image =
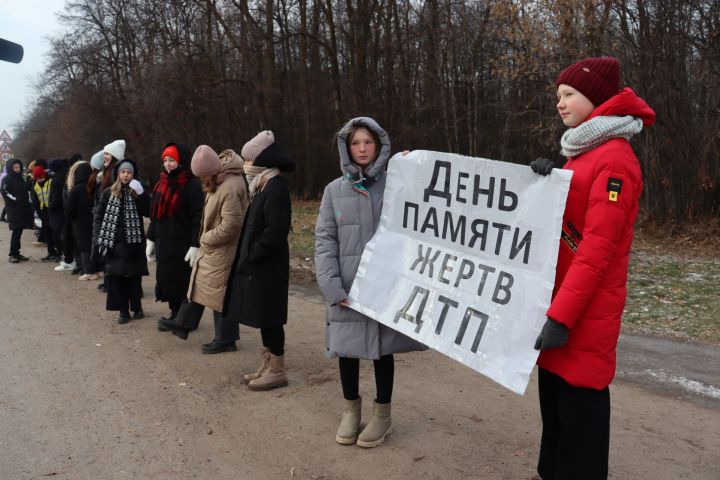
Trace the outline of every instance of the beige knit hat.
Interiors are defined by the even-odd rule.
[[[126,143],[124,140],[120,139],[121,140],[116,140],[112,142],[104,147],[103,151],[108,153],[112,155],[113,157],[119,161],[124,160],[125,157]]]
[[[273,131],[267,130],[259,133],[244,145],[241,151],[241,157],[246,161],[250,161],[254,162],[255,160],[261,152],[274,143],[275,142]]]
[[[209,177],[219,174],[222,164],[222,163],[216,152],[210,147],[206,145],[200,145],[194,153],[191,162],[191,169],[193,174],[198,177]]]

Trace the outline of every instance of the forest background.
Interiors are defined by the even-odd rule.
[[[69,0],[62,14],[63,33],[52,38],[47,68],[37,84],[37,101],[22,121],[14,143],[16,156],[25,160],[82,153],[86,159],[116,137],[127,139],[127,155],[137,161],[150,181],[158,178],[162,148],[170,141],[238,150],[261,129],[273,129],[277,142],[297,159],[298,171],[291,176],[292,190],[299,199],[318,199],[326,183],[340,174],[333,135],[351,116],[374,116],[390,135],[394,149],[432,149],[525,164],[542,155],[561,161],[558,144],[563,128],[557,116],[554,79],[563,67],[586,56],[616,56],[622,63],[622,83],[632,88],[656,110],[657,122],[633,141],[644,172],[643,212],[646,218],[676,222],[720,217],[720,1],[704,0],[425,0]]]

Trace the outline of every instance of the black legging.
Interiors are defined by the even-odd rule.
[[[381,356],[378,360],[373,360],[376,386],[377,393],[376,402],[380,404],[386,404],[391,403],[394,378],[394,359],[393,355]],[[340,357],[339,361],[340,375],[344,398],[348,400],[354,400],[359,398],[359,359],[353,358]]]
[[[278,327],[261,328],[261,334],[263,346],[269,349],[272,355],[279,356],[285,355],[284,354],[285,335],[283,325]]]

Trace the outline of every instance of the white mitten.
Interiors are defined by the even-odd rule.
[[[146,253],[147,261],[151,263],[152,263],[156,261],[155,250],[155,244],[152,240],[147,240]]]
[[[191,268],[193,267],[197,259],[199,252],[199,248],[197,247],[193,247],[191,246],[187,252],[184,258],[184,260],[188,262]]]
[[[134,179],[129,182],[129,187],[133,189],[136,193],[136,194],[141,195],[144,191],[144,190],[141,183],[138,180]]]

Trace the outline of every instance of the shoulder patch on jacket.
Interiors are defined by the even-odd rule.
[[[618,178],[609,177],[607,186],[606,190],[609,194],[608,200],[613,202],[617,202],[622,189],[623,180],[617,179]]]

